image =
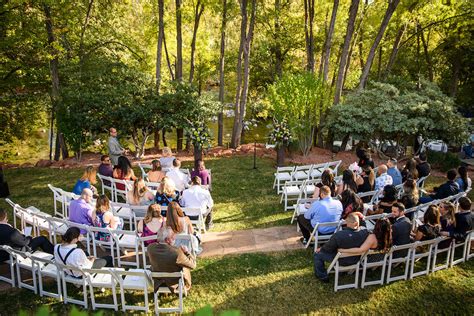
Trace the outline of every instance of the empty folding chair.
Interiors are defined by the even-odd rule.
[[[292,180],[298,181],[307,180],[310,178],[312,169],[313,169],[313,165],[304,165],[302,166],[296,166],[293,172],[292,173]]]
[[[35,253],[33,253],[30,258],[32,259],[35,267],[34,272],[37,274],[38,280],[39,296],[46,296],[61,300],[62,300],[62,293],[61,276],[58,268],[53,259],[49,259],[35,256]],[[45,290],[44,285],[44,278],[51,279],[55,279],[56,283],[56,292],[52,292]]]
[[[361,261],[362,269],[362,273],[361,288],[365,288],[365,286],[374,285],[383,285],[385,276],[386,268],[386,264],[388,256],[388,253],[376,250],[369,250],[366,254]],[[380,278],[374,280],[368,281],[366,280],[367,276],[367,269],[377,269],[381,268],[380,274]]]
[[[424,188],[425,181],[430,175],[429,173],[427,176],[421,177],[416,181],[416,184],[417,188],[422,189]]]
[[[139,267],[140,263],[139,252],[139,247],[140,247],[138,235],[135,231],[117,230],[111,230],[111,234],[113,238],[115,243],[115,247],[117,254],[117,263],[119,267],[124,266],[128,266]],[[122,260],[122,253],[128,255],[128,250],[132,250],[135,254],[133,256],[129,256],[129,258],[134,260]]]
[[[122,310],[123,312],[127,312],[128,310],[135,311],[142,311],[146,313],[149,311],[149,304],[148,293],[149,289],[153,289],[153,284],[150,276],[149,275],[149,271],[142,269],[131,269],[127,271],[123,270],[115,269],[109,269],[115,276],[117,281],[119,282],[121,298]],[[144,306],[132,305],[127,304],[125,296],[126,291],[142,291],[144,296],[143,303],[144,301]]]
[[[458,242],[454,237],[451,246],[450,263],[450,267],[457,264],[461,263],[467,260],[467,254],[471,245],[471,237],[474,233],[474,231],[468,231],[465,236],[464,240]],[[461,249],[462,251],[461,256],[456,259],[456,249]],[[457,252],[460,253],[460,251]]]
[[[61,277],[62,283],[62,288],[63,300],[65,304],[71,303],[83,306],[84,308],[88,308],[88,290],[87,278],[82,269],[76,267],[70,266],[66,266],[60,263],[56,263]],[[82,288],[82,300],[73,298],[68,294],[68,284],[73,284],[75,288]]]
[[[466,248],[467,246],[466,253],[466,260],[470,260],[473,256],[474,258],[474,253],[472,250],[472,246],[471,246],[474,242],[474,233],[472,230],[471,233],[467,236],[466,237]]]
[[[0,280],[5,282],[9,284],[13,287],[15,286],[15,281],[16,283],[15,276],[15,266],[14,264],[15,260],[12,253],[12,248],[8,246],[4,245],[0,245],[0,252],[3,251],[7,254],[8,259],[2,262],[1,264],[4,264],[8,266],[9,272],[9,276],[0,275]]]
[[[388,254],[388,262],[387,283],[399,280],[407,280],[408,278],[412,247],[414,245],[410,244],[396,246],[392,246]],[[404,270],[402,275],[391,276],[395,273],[392,270],[392,269],[403,264],[403,268]]]
[[[359,269],[361,260],[361,256],[354,256],[353,254],[343,254],[338,252],[336,256],[331,263],[327,271],[328,274],[334,270],[335,278],[334,287],[334,291],[336,292],[341,289],[358,288],[359,278]],[[341,285],[339,285],[339,272],[355,272],[354,278],[354,282]],[[366,255],[364,254],[362,256],[363,257]]]
[[[133,221],[134,215],[131,208],[131,205],[126,203],[112,202],[110,204],[113,214],[123,219],[125,225],[129,224],[128,225],[129,229],[131,230],[136,228],[137,227],[133,227]]]
[[[54,216],[58,216],[64,218],[65,216],[65,207],[63,194],[61,189],[53,186],[51,184],[47,184],[48,188],[53,192],[54,210]],[[58,203],[60,204],[60,208],[59,209]]]
[[[184,283],[184,277],[183,272],[175,272],[171,273],[167,272],[152,272],[151,275],[152,278],[168,278],[166,279],[174,278],[178,279],[178,287],[176,292],[175,292],[178,296],[178,306],[174,307],[164,308],[159,306],[159,294],[171,294],[170,289],[166,286],[161,286],[154,292],[155,314],[159,316],[159,313],[183,313],[183,295],[187,295]]]
[[[273,187],[277,189],[277,194],[279,194],[282,192],[281,188],[286,181],[290,181],[292,178],[292,174],[295,168],[296,167],[277,167],[277,172],[274,174],[275,176]]]
[[[321,178],[322,174],[329,164],[327,161],[326,163],[314,164],[313,163],[312,168],[310,174],[310,179],[312,179]]]
[[[431,267],[431,261],[434,245],[438,242],[434,239],[430,240],[414,242],[412,248],[409,279],[419,276],[424,275],[428,275],[430,271]],[[415,265],[422,268],[416,272],[417,267]],[[426,261],[423,264],[423,258]]]
[[[286,181],[282,189],[282,193],[280,201],[280,203],[284,202],[284,210],[286,211],[292,207],[293,206],[289,207],[288,204],[289,201],[297,200],[300,196],[301,190],[303,186],[304,189],[304,184],[307,181]]]
[[[11,251],[15,260],[15,264],[17,276],[18,287],[28,289],[34,291],[37,295],[37,281],[36,277],[34,260],[30,257],[33,256],[29,253],[20,251],[13,249]],[[36,251],[34,254],[35,258],[41,258],[47,260],[51,260],[53,257],[53,255],[39,251]],[[24,282],[22,276],[21,269],[31,272],[32,280],[32,284]]]
[[[57,237],[59,236],[63,236],[66,232],[68,228],[67,220],[57,218],[53,217],[48,217],[47,220],[49,224],[49,229],[50,235],[52,238],[52,242],[53,244],[57,244]]]
[[[100,269],[84,269],[82,270],[87,281],[86,283],[89,287],[92,309],[102,308],[106,308],[113,309],[117,312],[119,307],[117,297],[117,287],[119,283],[114,274],[110,270],[109,268],[104,268]],[[106,288],[111,289],[112,292],[113,304],[101,303],[97,303],[94,288],[104,289]]]
[[[449,267],[450,261],[451,248],[452,242],[450,238],[444,237],[437,237],[436,240],[433,251],[432,272],[438,271],[443,269],[447,269]],[[445,254],[445,259],[442,264],[438,264],[438,260],[440,259],[440,255],[443,255],[441,254]]]

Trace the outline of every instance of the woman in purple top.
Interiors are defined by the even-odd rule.
[[[205,185],[209,186],[211,183],[211,178],[209,173],[205,166],[204,162],[200,159],[196,161],[198,162],[197,163],[198,169],[191,172],[191,178],[198,176],[201,180],[201,185]]]

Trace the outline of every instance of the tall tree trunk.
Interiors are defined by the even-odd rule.
[[[321,57],[319,63],[318,75],[321,79],[322,78],[323,66],[325,53],[325,48],[327,44],[327,39],[328,31],[329,25],[328,27],[329,13],[329,7],[326,11],[326,13],[324,23],[324,36],[325,40],[323,45],[321,49]]]
[[[168,144],[166,138],[166,129],[163,128],[162,131],[162,135],[163,145],[164,147],[168,147]]]
[[[458,29],[458,31],[455,37],[454,48],[455,46],[455,55],[453,60],[452,75],[452,79],[450,89],[450,95],[453,99],[457,96],[459,80],[461,68],[461,57],[458,49],[457,48],[460,37],[460,29]]]
[[[156,150],[160,150],[160,129],[156,128],[154,130],[154,147]]]
[[[371,48],[366,62],[363,69],[359,85],[359,89],[363,89],[367,82],[370,70],[377,48],[381,41],[392,16],[400,1],[401,0],[389,0],[389,3],[377,35]]]
[[[161,82],[161,71],[162,55],[162,51],[164,32],[164,0],[158,0],[158,33],[157,48],[156,71],[156,88],[158,92],[159,93]],[[155,136],[158,132],[158,137],[159,135],[159,130],[155,130]],[[159,146],[159,141],[158,143],[158,148]],[[157,147],[156,145],[154,146]],[[156,140],[155,143],[156,144]]]
[[[283,62],[284,56],[281,45],[280,41],[281,27],[280,15],[281,11],[281,0],[275,0],[274,3],[275,14],[274,21],[274,38],[275,44],[273,48],[275,57],[275,66],[274,75],[273,79],[280,78],[282,77]]]
[[[167,64],[169,71],[172,82],[173,80],[174,82],[175,78],[169,55],[166,42],[166,37],[164,31],[163,33],[163,46],[164,46],[167,63]]]
[[[251,44],[253,36],[255,21],[256,9],[257,5],[256,0],[252,0],[251,9],[251,14],[248,32],[247,31],[247,8],[248,0],[241,0],[241,7],[242,23],[245,27],[241,27],[241,41],[243,41],[243,46],[241,42],[242,53],[244,61],[243,78],[241,78],[242,84],[238,84],[239,89],[236,93],[241,95],[236,97],[236,115],[234,123],[234,127],[232,133],[232,139],[231,144],[234,149],[240,144],[241,140],[247,100],[249,75],[249,68]],[[239,61],[241,65],[241,56]],[[245,25],[243,24],[245,19]],[[241,70],[240,71],[240,77],[241,75]]]
[[[332,44],[332,37],[334,32],[339,2],[339,0],[334,0],[330,24],[325,43],[324,51],[323,72],[323,79],[326,83],[328,80],[329,66],[330,56]]]
[[[314,72],[314,32],[313,30],[314,14],[315,13],[314,8],[315,0],[304,0],[305,20],[305,31],[306,53],[306,57],[307,61],[306,70],[310,72]]]
[[[189,78],[189,82],[192,83],[193,82],[195,63],[194,59],[195,53],[196,44],[197,32],[199,27],[200,19],[204,10],[204,4],[200,1],[202,0],[198,0],[196,4],[195,10],[194,13],[194,21],[193,34],[191,46],[190,70]]]
[[[377,77],[379,81],[381,78],[381,71],[382,57],[383,53],[382,46],[379,46],[378,62],[377,71]]]
[[[182,48],[182,14],[181,10],[182,0],[175,0],[176,6],[176,36],[177,46],[176,51],[177,49],[176,58],[176,67],[175,71],[176,75],[176,80],[181,81],[183,77],[183,71]]]
[[[223,110],[225,94],[225,76],[224,72],[225,68],[225,40],[226,34],[227,12],[227,0],[223,0],[222,22],[221,27],[220,53],[219,66],[219,101],[221,104],[221,110],[218,115],[218,146],[223,146],[223,135],[224,131],[223,126],[224,128],[223,117]]]
[[[385,73],[384,77],[386,78],[390,73],[395,62],[399,49],[401,40],[407,28],[407,23],[405,23],[398,29],[397,33],[392,49],[389,59],[389,61],[386,67]]]
[[[338,74],[336,82],[334,104],[339,104],[342,93],[344,78],[344,74],[348,56],[351,41],[354,31],[356,18],[360,1],[361,0],[352,0],[349,10],[349,17],[347,27],[346,34],[340,60]]]
[[[425,39],[423,30],[420,24],[421,33],[420,31],[420,36],[423,47],[425,57],[427,65],[428,71],[429,82],[433,82],[434,77],[433,72],[433,67],[430,55],[429,56],[428,45],[428,41],[426,40]]]

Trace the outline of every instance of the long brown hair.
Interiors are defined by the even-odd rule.
[[[444,202],[442,203],[447,212],[443,217],[447,222],[447,224],[452,225],[455,227],[457,227],[456,226],[455,207],[453,203],[449,202]]]
[[[182,222],[180,221],[180,217],[184,217],[184,214],[181,208],[177,202],[173,201],[168,205],[166,226],[172,229],[174,233],[180,233],[183,231],[184,227],[182,226]]]
[[[150,223],[153,219],[154,218],[162,218],[160,205],[156,204],[152,204],[148,207],[147,212],[144,218],[144,223]]]
[[[375,224],[374,231],[375,236],[377,240],[377,250],[378,250],[386,252],[391,248],[392,244],[392,226],[388,218],[379,218],[376,222]]]
[[[143,178],[140,177],[135,180],[133,186],[132,196],[135,203],[139,202],[140,200],[144,195],[147,190],[148,192],[148,188],[144,182]]]

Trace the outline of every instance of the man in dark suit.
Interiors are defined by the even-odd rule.
[[[435,192],[428,195],[419,199],[421,204],[430,202],[434,200],[443,199],[450,196],[455,195],[459,192],[459,185],[455,181],[457,174],[455,168],[447,171],[447,181],[437,188],[435,188]]]
[[[412,225],[410,221],[405,215],[405,207],[402,203],[398,202],[393,204],[392,209],[392,245],[404,245],[412,242],[411,235]],[[395,257],[403,256],[407,254],[407,250],[399,251],[399,253],[395,253]]]
[[[339,248],[347,249],[361,246],[369,235],[369,232],[365,229],[359,229],[359,217],[354,213],[352,213],[347,216],[346,221],[347,227],[333,234],[329,241],[316,251],[314,255],[314,271],[316,276],[323,282],[327,283],[329,280],[325,266],[325,262],[331,262],[337,254]],[[353,256],[355,257],[342,258],[339,264],[346,265],[350,265],[355,263],[359,260],[360,256]]]
[[[30,236],[25,236],[19,231],[8,223],[8,217],[6,211],[0,208],[0,245],[7,245],[15,249],[23,251],[34,251],[40,248],[45,252],[53,254],[54,250],[54,247],[48,239],[44,236],[40,236],[33,238]],[[5,251],[0,251],[0,262],[8,260],[9,256]]]
[[[177,247],[174,246],[175,237],[172,231],[168,230],[168,236],[161,242],[154,243],[147,247],[147,254],[151,264],[152,271],[157,272],[176,272],[183,271],[184,275],[184,284],[187,291],[191,288],[191,275],[190,271],[196,267],[196,259],[188,250],[185,246]],[[172,292],[176,292],[178,285],[178,279],[163,278],[163,279],[154,279],[155,290],[157,290],[160,286],[165,285],[169,287]]]

